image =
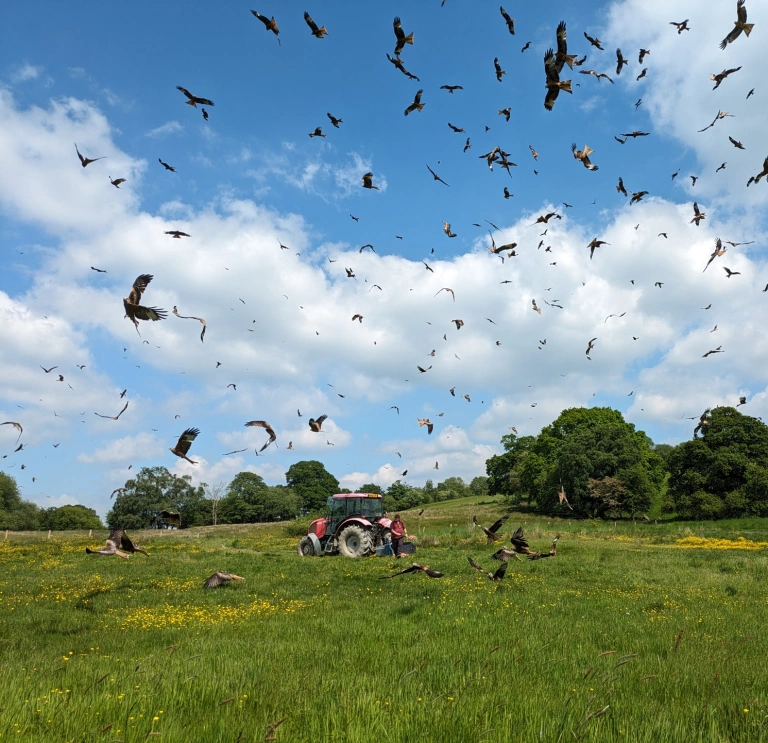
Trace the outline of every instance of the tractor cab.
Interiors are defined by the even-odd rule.
[[[302,538],[298,546],[298,553],[304,556],[341,553],[352,558],[372,554],[376,548],[384,544],[388,536],[391,522],[384,514],[383,501],[382,496],[374,493],[350,493],[348,494],[335,494],[327,500],[324,517],[315,520],[310,524],[307,536]]]

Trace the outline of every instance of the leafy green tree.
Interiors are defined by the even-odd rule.
[[[543,460],[533,453],[533,447],[536,442],[536,437],[531,436],[519,437],[514,432],[503,436],[501,442],[505,450],[504,454],[494,456],[486,461],[488,495],[503,495],[510,506],[516,506],[529,497],[529,493],[533,491],[533,484],[536,480],[543,466]],[[531,462],[526,461],[532,457],[536,460]]]
[[[26,530],[34,530],[39,528],[39,509],[35,504],[22,500],[15,479],[5,473],[0,472],[0,528],[17,531]]]
[[[755,418],[744,415],[732,407],[717,407],[707,414],[699,436],[676,447],[670,456],[670,470],[668,493],[672,508],[683,518],[708,518],[752,516],[768,516],[768,426]]]
[[[295,463],[289,467],[286,473],[286,483],[300,499],[302,513],[319,512],[324,508],[327,498],[339,492],[339,481],[327,471],[322,463],[316,460],[304,460]]]
[[[41,528],[54,530],[97,529],[104,528],[101,520],[95,510],[81,505],[64,505],[59,507],[53,507],[41,510],[40,521]]]
[[[117,496],[113,506],[107,515],[108,525],[113,528],[119,525],[127,529],[137,529],[150,528],[155,524],[157,515],[161,510],[178,511],[181,515],[181,528],[210,524],[211,516],[210,504],[205,497],[205,484],[193,487],[190,475],[178,476],[171,473],[164,467],[143,467],[134,479],[129,479],[125,484],[125,492]]]
[[[475,476],[469,484],[469,489],[472,495],[480,497],[488,496],[489,492],[489,486],[488,482],[489,478],[485,476]]]
[[[453,476],[437,484],[435,499],[439,501],[450,500],[467,496],[470,492],[466,484],[462,478]]]
[[[421,504],[423,496],[422,490],[401,481],[397,480],[388,487],[386,494],[383,500],[384,507],[388,512],[398,510],[406,510]]]
[[[358,487],[355,492],[364,493],[374,493],[380,495],[384,495],[384,490],[378,485],[371,483],[367,483]]]
[[[300,511],[300,500],[293,490],[284,486],[269,487],[260,476],[251,472],[240,472],[229,485],[226,494],[218,505],[218,515],[220,523],[252,523],[290,519],[295,518]]]

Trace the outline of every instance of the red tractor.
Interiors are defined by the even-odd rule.
[[[326,516],[312,521],[308,529],[308,534],[299,541],[297,551],[300,556],[315,556],[341,554],[348,557],[361,557],[373,554],[377,548],[384,545],[390,534],[391,520],[385,516],[381,495],[370,493],[352,493],[348,494],[336,494],[327,499]]]

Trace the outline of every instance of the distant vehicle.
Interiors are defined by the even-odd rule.
[[[383,546],[389,540],[391,520],[384,515],[382,496],[374,493],[351,493],[349,494],[336,494],[328,498],[325,517],[314,520],[308,528],[308,534],[299,541],[297,551],[300,556],[317,556],[339,554],[352,558],[368,556],[375,553],[377,547]]]

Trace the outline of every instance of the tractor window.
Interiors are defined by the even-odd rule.
[[[328,516],[332,519],[341,518],[345,517],[345,502],[341,499],[337,499],[330,497],[327,501],[326,511]]]
[[[376,498],[365,498],[361,500],[361,513],[368,517],[378,517],[383,515],[382,499]]]

